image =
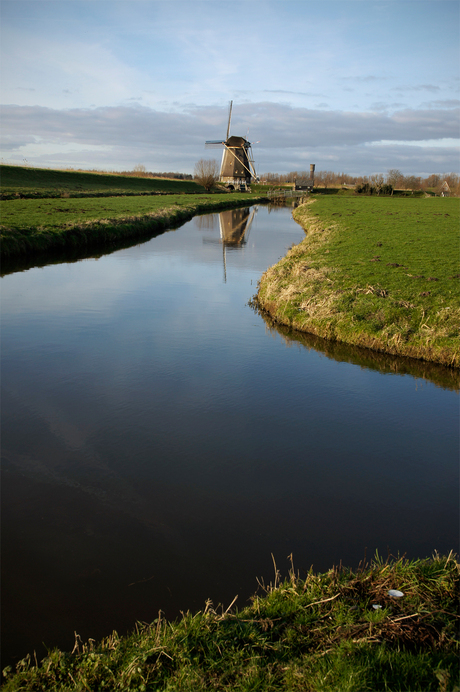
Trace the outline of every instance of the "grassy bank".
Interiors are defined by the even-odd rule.
[[[1,257],[8,258],[54,251],[64,248],[83,248],[112,243],[123,238],[153,235],[162,229],[182,223],[197,214],[253,203],[259,199],[254,195],[237,193],[224,194],[174,195],[149,197],[143,196],[73,199],[20,199],[0,202],[2,224],[0,228]]]
[[[193,181],[176,180],[117,175],[33,168],[18,166],[0,165],[1,188],[0,199],[37,198],[56,198],[98,196],[133,195],[172,194],[191,194],[204,192],[204,188]]]
[[[409,199],[342,196],[321,196],[295,210],[294,217],[307,231],[306,238],[262,276],[257,297],[258,305],[280,324],[329,339],[366,347],[378,351],[427,360],[460,368],[460,332],[459,253],[458,224],[460,200],[452,198],[433,198]]]
[[[16,672],[4,669],[4,692],[44,690],[60,692],[84,690],[177,691],[227,690],[232,692],[246,690],[307,692],[359,692],[384,690],[394,692],[458,692],[458,616],[456,607],[458,594],[458,565],[452,555],[412,562],[403,559],[382,561],[378,558],[355,572],[338,567],[318,576],[311,571],[303,578],[291,571],[288,579],[280,583],[277,571],[274,582],[252,599],[251,605],[239,611],[215,609],[208,603],[204,611],[194,614],[187,613],[180,620],[169,623],[160,617],[153,623],[139,623],[132,634],[122,638],[115,632],[99,643],[92,641],[83,644],[77,634],[73,653],[52,650],[40,664],[31,655],[18,664]],[[404,595],[391,594],[392,589]]]

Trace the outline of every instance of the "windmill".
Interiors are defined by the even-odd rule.
[[[257,180],[252,154],[251,143],[243,137],[230,136],[230,126],[232,110],[232,100],[230,103],[226,140],[212,140],[206,142],[206,147],[219,147],[224,146],[219,179],[219,182],[224,183],[230,189],[246,189],[251,182]]]

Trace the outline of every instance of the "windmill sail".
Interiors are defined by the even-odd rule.
[[[227,131],[227,135],[226,139],[228,140],[230,131],[230,127],[232,108],[232,101],[230,101],[229,111],[229,115]]]

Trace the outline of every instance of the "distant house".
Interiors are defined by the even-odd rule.
[[[449,197],[451,192],[450,188],[447,182],[445,180],[440,189],[440,196],[445,197]]]
[[[295,179],[295,190],[303,190],[312,191],[314,186],[314,179],[305,177],[300,177]]]

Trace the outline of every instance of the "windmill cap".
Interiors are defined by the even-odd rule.
[[[250,144],[245,138],[236,136],[231,136],[225,142],[226,146],[233,147],[243,147],[244,145],[248,145]]]

